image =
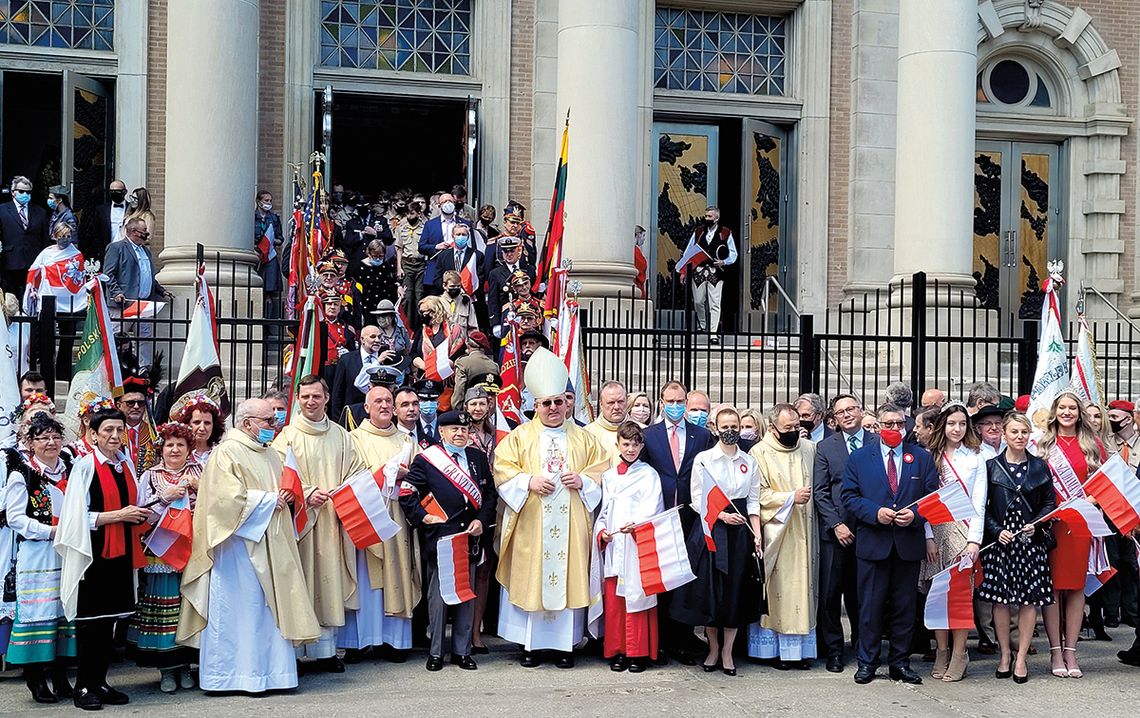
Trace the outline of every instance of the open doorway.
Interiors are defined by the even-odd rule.
[[[26,175],[34,184],[33,202],[44,205],[49,187],[62,181],[62,75],[5,71],[2,76],[3,90],[1,127],[2,131],[2,153],[0,157],[0,174],[5,191],[13,175]]]
[[[413,99],[335,92],[333,97],[331,155],[332,182],[373,197],[382,190],[392,191],[407,188],[427,194],[459,184],[466,184],[466,104],[465,100]],[[317,95],[314,146],[320,147],[323,141],[320,135],[322,106]]]

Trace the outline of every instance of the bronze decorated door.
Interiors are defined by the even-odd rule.
[[[79,218],[87,210],[103,202],[104,191],[112,179],[114,151],[114,103],[110,83],[68,70],[63,73],[63,116],[62,131],[61,184],[70,187],[73,209]]]
[[[742,153],[743,174],[742,180],[744,219],[739,243],[743,298],[742,306],[753,312],[781,310],[781,319],[787,319],[790,308],[779,298],[765,306],[765,297],[769,295],[768,278],[774,277],[789,296],[795,296],[794,274],[788,269],[796,264],[790,243],[786,241],[788,222],[787,212],[790,189],[784,185],[787,156],[787,134],[780,128],[762,121],[746,119],[743,124]]]
[[[1047,275],[1046,266],[1049,259],[1063,257],[1063,243],[1058,230],[1062,179],[1059,171],[1058,146],[1052,145],[1012,142],[979,142],[975,155],[974,259],[973,266],[978,301],[982,307],[999,311],[1002,331],[1016,331],[1021,325],[1020,320],[1038,318],[1043,298],[1041,284]]]

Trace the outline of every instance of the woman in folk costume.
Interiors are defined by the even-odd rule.
[[[748,652],[751,657],[775,661],[776,668],[787,669],[791,663],[804,670],[817,655],[815,628],[818,584],[818,536],[814,521],[814,507],[811,501],[812,474],[815,458],[815,444],[800,436],[800,417],[792,404],[777,404],[768,411],[767,422],[770,428],[748,453],[757,463],[760,485],[760,516],[752,525],[759,535],[757,543],[764,556],[767,614],[749,627]]]
[[[72,698],[72,688],[67,678],[66,659],[75,657],[75,624],[63,619],[63,607],[59,599],[61,561],[52,543],[56,531],[55,518],[62,506],[64,493],[72,461],[63,451],[63,426],[47,414],[39,414],[28,424],[25,441],[31,455],[26,458],[13,451],[8,454],[8,474],[3,496],[3,513],[19,544],[14,566],[15,612],[7,659],[8,664],[24,666],[24,678],[34,700],[39,703],[55,703],[58,698]],[[54,693],[45,680],[50,669]],[[3,569],[7,576],[9,567],[4,564]]]
[[[984,461],[979,451],[980,442],[964,405],[959,402],[951,402],[944,406],[935,420],[928,447],[939,473],[940,487],[957,482],[969,496],[977,516],[968,520],[935,525],[926,524],[926,559],[921,567],[920,580],[928,588],[933,577],[951,566],[958,565],[963,557],[968,557],[971,563],[977,565],[984,526],[984,514],[988,480]],[[931,677],[947,682],[960,681],[964,676],[970,661],[966,646],[969,630],[962,629],[953,631],[935,630],[937,649]]]
[[[574,664],[572,650],[584,636],[588,608],[602,597],[591,592],[590,567],[592,515],[602,498],[601,475],[610,463],[608,450],[593,436],[566,418],[568,373],[564,362],[551,352],[541,348],[534,351],[524,373],[524,382],[535,399],[535,419],[516,428],[496,446],[494,473],[500,499],[508,506],[504,513],[497,579],[502,587],[499,620],[499,636],[524,648],[521,665],[528,668],[540,665],[538,650],[557,651],[556,666],[570,669]]]
[[[203,392],[189,397],[180,409],[171,417],[172,421],[189,426],[193,433],[191,445],[191,458],[203,468],[212,450],[220,441],[225,432],[222,413],[218,404]]]
[[[437,296],[423,297],[419,304],[421,331],[414,337],[411,349],[413,367],[420,371],[424,377],[442,382],[443,390],[439,398],[438,413],[451,409],[454,383],[452,361],[463,352],[466,336],[462,327],[449,324],[447,320],[447,310],[441,298]]]
[[[147,563],[140,577],[138,611],[132,619],[127,640],[136,647],[135,660],[141,666],[151,666],[160,668],[160,690],[172,694],[178,687],[193,688],[195,684],[189,667],[196,657],[197,651],[174,643],[179,619],[181,571],[147,549],[146,554]],[[186,501],[185,510],[193,510],[202,467],[191,455],[194,431],[184,423],[167,423],[158,429],[162,457],[160,463],[144,472],[139,481],[138,502],[140,506],[153,506],[155,512],[149,519],[151,523],[156,523],[162,510],[175,504],[174,510],[181,510],[182,499]]]
[[[102,411],[116,410],[114,399],[92,395],[82,400],[78,414],[79,423],[77,439],[66,447],[74,460],[80,459],[90,454],[94,447],[90,433],[90,422],[93,416]]]
[[[1052,674],[1058,677],[1083,677],[1077,660],[1076,649],[1084,616],[1085,600],[1084,591],[1093,541],[1076,535],[1062,519],[1053,525],[1057,545],[1050,555],[1055,602],[1043,609],[1044,622],[1050,643]],[[1089,423],[1083,402],[1073,391],[1065,390],[1053,401],[1043,435],[1037,445],[1037,454],[1049,463],[1058,504],[1071,499],[1084,497],[1083,485],[1105,460],[1105,450]]]
[[[993,545],[987,553],[983,580],[976,595],[982,600],[993,603],[994,626],[1000,653],[995,677],[999,679],[1013,677],[1014,682],[1023,683],[1028,679],[1027,659],[1036,622],[1036,607],[1050,605],[1054,599],[1048,553],[1049,535],[1034,524],[1056,508],[1056,500],[1049,468],[1045,461],[1025,451],[1033,426],[1024,414],[1010,412],[1002,422],[1006,451],[987,462],[988,482],[984,521],[984,543]],[[1018,608],[1018,641],[1016,660],[1012,660],[1009,627],[1013,606]]]
[[[697,578],[675,590],[670,608],[671,617],[678,622],[693,626],[704,626],[709,648],[703,667],[706,672],[713,672],[720,665],[726,675],[736,676],[733,648],[738,629],[757,620],[765,608],[761,587],[763,578],[759,571],[753,530],[749,525],[749,517],[759,520],[761,480],[755,459],[739,449],[739,416],[733,408],[720,411],[715,428],[719,441],[714,447],[695,455],[692,473],[693,507],[699,519],[690,528],[687,544],[693,571]],[[711,550],[704,531],[706,487],[716,485],[732,504],[712,518],[711,538],[716,550]]]
[[[645,596],[640,587],[640,568],[637,559],[638,547],[632,535],[632,526],[649,519],[664,510],[660,477],[654,469],[638,459],[645,444],[643,430],[630,420],[620,425],[616,433],[619,456],[619,462],[602,475],[603,492],[601,510],[595,525],[595,540],[602,550],[604,589],[604,657],[609,658],[611,670],[618,672],[628,670],[632,673],[643,672],[658,653],[657,596]]]
[[[74,701],[77,707],[95,711],[103,705],[121,705],[130,702],[127,695],[110,687],[106,681],[108,667],[113,654],[113,634],[115,619],[129,616],[135,611],[135,570],[146,565],[141,541],[142,524],[150,515],[150,511],[137,506],[137,485],[131,463],[121,450],[125,418],[120,411],[103,411],[92,418],[91,423],[95,446],[93,452],[77,462],[71,471],[54,541],[56,551],[62,556],[61,595],[65,618],[76,621],[78,671]]]

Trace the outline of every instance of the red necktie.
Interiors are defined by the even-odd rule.
[[[898,494],[899,480],[897,470],[894,459],[895,454],[894,449],[890,449],[888,454],[887,469],[887,476],[890,489],[893,495]]]
[[[677,434],[677,426],[675,425],[671,428],[670,435],[670,446],[675,469],[676,472],[679,472],[681,460],[680,451],[679,438]]]

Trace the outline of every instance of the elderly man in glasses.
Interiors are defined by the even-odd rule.
[[[173,299],[173,295],[157,281],[153,258],[147,246],[149,235],[145,221],[135,217],[127,222],[124,229],[128,241],[111,243],[107,248],[103,268],[108,279],[106,283],[107,292],[117,306],[117,312],[122,323],[123,330],[138,337],[137,354],[141,364],[150,365],[153,356],[154,342],[150,339],[154,333],[154,323],[145,317],[153,317],[156,311],[149,311],[147,303]]]
[[[535,420],[514,429],[495,449],[494,480],[505,509],[497,578],[503,589],[498,632],[505,640],[524,645],[522,665],[529,668],[540,664],[536,651],[547,650],[557,652],[556,665],[561,668],[574,667],[572,648],[583,639],[588,607],[600,596],[600,584],[594,592],[589,579],[591,516],[602,498],[600,476],[610,465],[609,451],[595,437],[566,418],[566,389],[568,376],[565,364],[546,348],[538,348],[530,358],[524,374],[524,381],[535,402]]]

